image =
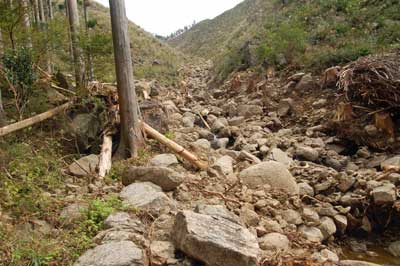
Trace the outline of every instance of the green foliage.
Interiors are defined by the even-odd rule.
[[[267,30],[266,35],[267,36],[265,42],[259,47],[258,51],[258,55],[261,61],[268,60],[268,62],[277,65],[279,65],[280,56],[284,56],[284,57],[288,63],[293,63],[295,59],[305,52],[306,44],[306,33],[301,25],[292,23],[284,22],[277,25],[273,28]]]
[[[95,28],[97,24],[97,19],[89,19],[89,21],[87,23],[87,27],[91,29]]]
[[[94,237],[101,229],[103,229],[104,224],[104,220],[111,214],[117,210],[122,209],[122,203],[117,196],[112,196],[107,199],[96,199],[90,202],[88,210],[84,212],[85,219],[81,224],[81,230],[90,237]]]

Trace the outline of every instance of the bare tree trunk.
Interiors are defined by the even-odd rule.
[[[26,39],[26,44],[27,48],[32,48],[32,42],[30,28],[31,28],[29,14],[29,9],[28,0],[22,0],[23,14],[23,25],[25,29]]]
[[[139,122],[139,108],[134,85],[132,61],[130,47],[128,32],[128,21],[126,15],[125,4],[125,0],[110,0],[110,9],[112,29],[117,80],[119,101],[121,122],[121,141],[119,153],[123,155],[127,154],[128,156],[137,157],[139,148],[144,144],[144,141]]]
[[[47,45],[49,49],[47,49],[47,72],[51,74],[53,71],[52,59],[52,55],[54,48],[53,43],[51,42],[49,36],[48,38]],[[46,0],[47,14],[47,18],[46,31],[48,37],[49,35],[49,24],[52,20],[53,18],[52,1],[50,0]]]
[[[53,20],[54,16],[52,2],[52,0],[47,0],[48,2],[47,1],[48,7],[48,16],[50,20]]]
[[[1,89],[0,90],[0,127],[2,127],[6,125],[6,116],[3,106],[2,100]]]
[[[71,31],[69,26],[68,28],[68,32],[69,48],[69,53],[72,58],[73,56],[73,50],[72,46]],[[69,10],[67,2],[67,0],[64,1],[65,5],[65,14],[67,18],[68,20],[69,18]]]
[[[4,52],[4,47],[2,33],[0,28],[0,58],[3,56]]]
[[[84,15],[85,23],[86,36],[87,40],[90,40],[90,34],[88,24],[89,17],[88,12],[87,6],[88,8],[89,3],[87,0],[83,0]],[[93,80],[94,75],[93,72],[92,60],[90,52],[87,46],[87,54],[86,52],[87,60],[87,66],[88,78],[89,80]]]
[[[38,0],[39,13],[40,17],[40,21],[41,23],[45,23],[46,19],[45,18],[45,14],[44,9],[43,0]]]
[[[33,0],[33,9],[35,21],[37,27],[39,27],[40,21],[40,17],[39,4],[38,0]]]
[[[72,45],[74,61],[75,72],[76,86],[78,89],[82,89],[84,84],[83,85],[84,77],[84,67],[82,59],[82,52],[79,46],[79,42],[78,41],[80,24],[79,23],[79,15],[78,11],[77,0],[67,0],[68,8],[69,20],[71,36]]]

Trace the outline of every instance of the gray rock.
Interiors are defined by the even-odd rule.
[[[62,209],[61,214],[60,212],[60,217],[65,227],[69,227],[73,225],[75,223],[83,219],[83,215],[86,210],[87,212],[88,206],[88,204],[84,203],[75,203],[70,205],[69,205]]]
[[[215,138],[214,134],[209,131],[210,130],[205,129],[201,129],[200,128],[199,133],[200,138],[210,140],[208,141],[213,141]]]
[[[286,99],[282,99],[279,103],[278,109],[277,112],[278,116],[281,117],[288,115],[292,109],[294,103],[292,99],[288,98]]]
[[[336,226],[332,218],[326,216],[321,218],[321,224],[319,225],[319,229],[320,229],[324,237],[324,239],[326,239],[333,235],[335,232],[336,234]]]
[[[312,259],[318,263],[323,264],[327,262],[332,262],[336,263],[339,262],[339,258],[336,253],[333,252],[327,249],[324,249],[319,252],[315,252],[311,257]]]
[[[342,234],[344,234],[346,231],[348,223],[348,220],[346,216],[338,214],[334,216],[334,220],[337,227],[338,232]]]
[[[242,117],[248,118],[259,115],[263,114],[263,110],[261,106],[255,105],[249,105],[243,104],[245,105],[239,105],[237,109],[239,116],[244,116]]]
[[[113,228],[125,228],[123,227],[130,228],[135,228],[135,229],[140,231],[144,231],[144,226],[139,219],[132,219],[130,215],[128,213],[124,212],[118,212],[112,214],[108,216],[104,223],[106,229]]]
[[[287,153],[278,148],[273,148],[270,153],[270,155],[269,159],[275,161],[276,161],[283,164],[288,167],[293,163],[293,159],[288,156]]]
[[[306,183],[300,183],[298,184],[299,190],[299,195],[302,196],[308,195],[309,196],[313,197],[315,193],[314,194],[314,190],[313,187]]]
[[[196,213],[188,211],[184,211],[177,214],[173,232],[175,239],[176,247],[192,257],[204,262],[208,265],[241,266],[255,266],[257,263],[257,258],[260,251],[256,237],[250,233],[247,229],[237,224],[225,219]]]
[[[241,116],[237,117],[234,117],[228,120],[229,125],[232,126],[242,126],[245,121],[245,117]]]
[[[224,149],[228,146],[229,140],[229,138],[220,138],[213,140],[211,143],[212,148],[217,150],[218,149]]]
[[[296,90],[305,91],[303,90],[313,89],[319,86],[313,78],[311,74],[307,74],[303,76],[297,84],[296,86]]]
[[[314,210],[310,208],[306,207],[303,210],[303,218],[307,223],[307,225],[318,225],[320,221],[320,219],[318,213]]]
[[[395,156],[393,157],[388,159],[382,162],[381,161],[380,167],[381,165],[381,169],[386,169],[394,166],[395,167],[399,167],[400,165],[400,156]]]
[[[157,155],[150,160],[150,165],[160,167],[168,167],[179,163],[176,156],[173,154],[160,154],[158,155]]]
[[[127,186],[135,182],[150,182],[161,187],[165,191],[171,191],[178,187],[183,181],[183,178],[181,174],[171,169],[163,167],[137,167],[131,166],[124,171],[122,175],[122,181],[123,185]]]
[[[375,188],[371,193],[371,194],[374,200],[374,203],[378,205],[391,204],[395,201],[397,197],[396,194],[396,189],[394,185],[392,184],[383,184],[385,185]]]
[[[282,218],[287,222],[290,224],[292,224],[299,225],[303,223],[301,216],[297,211],[290,209],[283,211],[281,213]]]
[[[161,266],[174,264],[178,262],[175,258],[175,248],[173,244],[173,243],[166,241],[153,241],[150,246],[151,256],[151,262],[152,266]]]
[[[264,162],[250,167],[244,170],[239,174],[239,178],[247,185],[251,188],[255,188],[266,184],[270,185],[273,189],[282,190],[287,192],[290,194],[299,194],[299,189],[294,178],[288,170],[284,164],[272,161]]]
[[[261,238],[259,241],[260,248],[264,250],[276,252],[281,251],[286,251],[288,250],[290,246],[290,242],[288,238],[284,235],[279,233],[269,233]]]
[[[162,191],[161,187],[149,182],[143,183],[135,183],[128,186],[123,189],[120,194],[120,197],[125,205],[149,211],[152,213],[158,214],[168,212],[176,208],[176,203],[165,195]]]
[[[252,226],[253,227],[257,226],[260,220],[260,218],[257,213],[253,210],[249,208],[243,206],[239,212],[241,220],[245,223],[244,224],[250,227]]]
[[[269,219],[265,220],[263,220],[261,221],[261,225],[266,231],[267,232],[272,232],[283,233],[282,227],[281,226],[277,221]]]
[[[100,128],[101,121],[98,117],[92,114],[78,114],[69,124],[69,128],[71,128],[71,130],[76,137],[81,147],[82,145],[84,149],[86,149],[90,147],[90,139],[96,139],[97,137],[98,132]]]
[[[214,163],[213,168],[217,169],[221,171],[226,175],[232,174],[233,172],[233,161],[234,161],[232,157],[226,155],[220,158]]]
[[[304,146],[300,146],[299,144],[296,149],[296,156],[300,158],[305,160],[314,162],[318,160],[319,158],[319,152],[316,150],[310,147]]]
[[[122,241],[118,242],[112,242],[98,246],[85,252],[78,260],[73,266],[144,266],[145,262],[144,258],[143,251],[136,246],[133,242],[127,241]]]
[[[194,117],[196,116],[185,116],[182,118],[182,122],[185,127],[190,128],[194,128],[196,118]]]
[[[344,176],[346,177],[342,178],[338,186],[338,188],[341,192],[345,193],[346,192],[355,184],[356,180],[356,178],[352,176]]]
[[[396,241],[396,242],[391,243],[389,246],[388,250],[392,255],[396,257],[400,257],[400,241]]]
[[[211,145],[210,141],[206,140],[208,139],[200,139],[192,143],[192,146],[196,149],[208,151],[209,149],[210,151]]]
[[[222,130],[228,126],[228,121],[224,118],[217,118],[219,119],[215,120],[211,127],[211,131],[214,133],[218,133]]]
[[[303,225],[298,228],[299,233],[300,233],[308,240],[312,242],[316,242],[318,243],[323,241],[324,237],[321,231],[321,230],[316,227],[310,227]]]
[[[240,222],[239,217],[231,212],[223,206],[221,205],[212,205],[200,204],[196,206],[195,211],[196,212],[200,214],[202,214],[212,216],[223,218],[235,223],[240,224]]]
[[[83,177],[93,175],[97,174],[96,173],[96,168],[99,162],[99,157],[96,155],[91,155],[87,156],[80,159],[71,164],[68,169],[69,173],[75,176],[79,177]]]

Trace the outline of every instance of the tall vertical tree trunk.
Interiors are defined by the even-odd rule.
[[[33,9],[35,21],[37,27],[39,27],[40,21],[40,17],[39,4],[38,0],[33,0]]]
[[[135,157],[137,157],[139,148],[144,144],[144,140],[139,123],[139,108],[134,85],[132,61],[130,47],[128,32],[128,21],[126,15],[125,4],[125,0],[110,0],[110,9],[113,39],[116,70],[121,122],[121,142],[119,150],[119,154]]]
[[[46,29],[47,37],[47,47],[48,45],[47,53],[47,70],[50,75],[53,71],[52,59],[52,55],[54,48],[54,47],[50,37],[49,39],[49,35],[51,34],[49,31],[50,22],[51,22],[53,18],[52,1],[50,0],[44,0],[46,1],[47,19]]]
[[[4,52],[4,47],[2,33],[2,32],[0,28],[0,58],[3,56]]]
[[[68,28],[68,36],[69,44],[68,42],[69,49],[69,53],[70,57],[73,57],[73,50],[72,46],[71,31],[69,26]],[[69,18],[69,10],[67,2],[67,0],[64,1],[65,5],[65,14],[67,18],[68,20]]]
[[[48,15],[50,20],[53,20],[54,16],[52,2],[52,0],[47,0],[48,2],[47,1],[48,7]]]
[[[71,38],[72,46],[74,61],[75,72],[76,86],[79,89],[83,89],[84,83],[83,85],[84,77],[84,67],[82,57],[82,52],[79,46],[78,37],[79,39],[79,26],[80,28],[79,19],[79,15],[78,11],[77,0],[67,0],[68,8],[69,19]]]
[[[6,125],[6,117],[5,112],[4,110],[2,101],[1,88],[0,89],[0,127],[2,127]]]
[[[88,24],[89,17],[88,12],[88,7],[89,3],[88,0],[83,0],[84,15],[85,23],[85,29],[86,37],[89,42],[90,38],[90,34]],[[86,52],[87,60],[87,66],[88,78],[89,80],[93,80],[94,76],[93,71],[92,61],[91,54],[88,48],[90,47],[87,47],[87,54]]]
[[[26,47],[28,48],[32,48],[32,42],[30,29],[31,27],[30,22],[29,11],[29,7],[28,0],[22,0],[23,16],[22,20],[25,31],[26,37]]]
[[[4,112],[4,110],[2,101],[1,88],[0,89],[0,127],[5,126],[6,122],[5,110]],[[0,31],[0,60],[4,53],[4,47],[3,42],[1,28]],[[1,61],[0,64],[1,66]]]
[[[40,17],[40,21],[41,23],[45,23],[46,19],[45,18],[45,12],[44,7],[43,0],[38,0],[39,12]]]

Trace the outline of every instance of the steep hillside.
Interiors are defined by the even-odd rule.
[[[172,48],[167,44],[159,40],[149,33],[148,33],[135,24],[131,22],[129,24],[129,30],[131,38],[131,46],[132,50],[135,74],[136,78],[156,78],[162,81],[171,81],[175,75],[178,68],[182,60],[181,56]],[[111,38],[111,27],[109,13],[109,9],[97,3],[93,2],[89,8],[89,17],[94,18],[97,22],[99,28],[102,34],[106,34],[107,38]],[[107,73],[113,73],[114,69],[113,62],[111,55],[105,65],[98,66],[100,71],[102,71],[107,77]]]
[[[383,1],[359,0],[328,0],[324,1],[316,0],[289,1],[273,0],[247,0],[212,20],[203,21],[188,31],[170,41],[171,45],[188,54],[212,59],[215,63],[219,79],[222,80],[234,70],[260,65],[273,65],[280,68],[319,70],[334,65],[351,61],[361,56],[397,47],[400,39],[400,5],[398,1],[387,0]]]
[[[257,32],[263,23],[267,14],[270,14],[273,5],[271,0],[246,0],[234,8],[226,12],[212,20],[206,20],[199,23],[183,34],[171,40],[170,44],[186,53],[208,58],[214,58],[226,52],[227,49],[235,48],[251,38],[255,32]]]

